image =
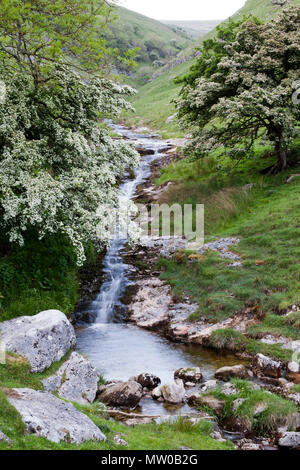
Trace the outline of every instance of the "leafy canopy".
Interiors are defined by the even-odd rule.
[[[278,158],[276,169],[283,169],[287,163],[287,152],[296,133],[299,120],[299,107],[292,103],[293,85],[300,73],[300,6],[292,9],[286,9],[275,19],[269,23],[261,24],[258,20],[250,19],[228,25],[231,33],[225,28],[221,28],[216,39],[204,44],[203,52],[190,74],[184,80],[184,86],[177,101],[177,106],[182,123],[193,130],[193,140],[187,151],[197,157],[203,157],[216,149],[220,155],[227,155],[237,161],[246,157],[251,157],[255,140],[264,137],[273,144]]]

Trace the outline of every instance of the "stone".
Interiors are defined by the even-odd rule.
[[[300,373],[294,373],[290,372],[289,374],[288,372],[287,379],[295,384],[299,385],[300,383]]]
[[[247,370],[245,366],[243,365],[237,365],[233,366],[229,366],[218,369],[215,374],[216,379],[219,379],[224,381],[228,381],[232,378],[238,378],[245,379],[247,376]]]
[[[22,420],[26,424],[27,433],[36,435],[57,443],[61,441],[78,444],[89,440],[100,441],[106,440],[105,436],[95,424],[83,413],[77,410],[72,404],[55,397],[52,393],[24,388],[16,389],[7,390],[7,397],[11,405],[14,406],[21,416]]]
[[[137,382],[144,387],[149,388],[147,389],[152,390],[156,388],[161,382],[160,378],[152,374],[146,373],[142,373],[144,374],[140,374],[136,379]]]
[[[133,427],[146,424],[150,424],[153,423],[153,419],[151,418],[131,418],[125,421],[124,420],[124,424],[129,427]]]
[[[183,382],[182,380],[176,380],[176,382],[168,384],[161,386],[161,394],[165,401],[169,403],[176,404],[178,404],[184,402],[185,398],[185,391],[184,387]]]
[[[35,373],[42,372],[54,362],[58,361],[72,348],[76,345],[76,340],[74,328],[63,313],[57,310],[48,310],[31,317],[26,316],[17,318],[0,323],[0,332],[5,349],[15,353],[27,359],[31,367],[31,372]]]
[[[99,400],[104,403],[110,406],[115,406],[129,408],[135,408],[140,401],[143,395],[143,387],[138,383],[134,381],[129,381],[118,384],[113,385],[109,387],[99,396]]]
[[[238,389],[231,383],[227,382],[228,383],[223,384],[222,389],[222,393],[226,396],[230,396],[235,395],[239,393]]]
[[[258,377],[265,376],[275,378],[280,378],[282,373],[283,365],[280,361],[275,361],[272,359],[259,353],[254,358],[252,364],[252,369],[255,375],[260,376]]]
[[[5,442],[9,444],[12,442],[4,433],[0,431],[0,442]]]
[[[159,386],[155,388],[152,392],[152,398],[156,400],[160,399],[162,397],[162,393],[161,386]]]
[[[41,381],[46,391],[56,391],[60,397],[68,400],[82,404],[87,404],[92,403],[95,399],[98,387],[99,375],[88,360],[76,352],[73,352],[70,357],[59,369],[55,375]]]
[[[203,392],[217,388],[218,384],[218,381],[214,379],[207,381],[203,383],[200,387]]]
[[[237,398],[239,399],[234,400],[232,404],[232,408],[235,413],[241,405],[247,400],[242,398],[241,398]]]
[[[268,408],[268,404],[266,403],[258,403],[254,408],[252,413],[254,417],[255,417],[262,413]]]
[[[213,396],[198,396],[194,395],[193,403],[197,405],[200,405],[205,406],[209,408],[218,416],[222,415],[225,406],[225,402],[224,400],[220,400],[216,398]]]
[[[247,439],[242,439],[238,444],[239,449],[245,451],[259,451],[263,450],[263,446],[260,444],[259,444]]]
[[[296,449],[300,449],[300,432],[285,432],[281,438],[280,438],[278,443],[280,447]]]
[[[118,434],[116,435],[115,435],[113,439],[116,445],[122,447],[127,447],[128,445],[128,443]]]
[[[203,376],[199,367],[194,367],[196,368],[182,368],[175,371],[174,375],[174,379],[181,379],[184,383],[189,382],[196,384],[200,383],[203,379]]]
[[[294,373],[299,373],[299,363],[295,362],[296,361],[292,361],[290,362],[289,362],[287,367],[289,372]]]

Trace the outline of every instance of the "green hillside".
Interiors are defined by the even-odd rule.
[[[153,74],[155,70],[163,66],[173,57],[193,43],[188,34],[182,30],[175,31],[166,25],[142,15],[122,7],[116,7],[114,12],[117,17],[113,23],[108,25],[105,33],[105,37],[110,47],[117,48],[122,55],[129,49],[139,48],[136,59],[137,65],[137,69],[135,75],[139,83],[145,83]],[[119,71],[129,72],[121,64],[117,64]]]
[[[180,85],[174,85],[173,78],[186,74],[193,63],[193,59],[182,64],[178,65],[167,71],[151,82],[146,84],[139,89],[139,92],[133,100],[133,104],[136,110],[136,115],[131,115],[126,118],[126,121],[131,124],[143,124],[162,131],[167,136],[172,137],[183,136],[183,131],[179,129],[175,119],[167,123],[167,120],[173,116],[175,112],[175,108],[171,103],[172,99],[176,96],[180,88]],[[252,14],[262,19],[267,19],[273,17],[280,11],[281,7],[271,4],[271,0],[247,0],[246,4],[232,18],[236,18],[240,16]],[[289,0],[288,5],[300,5],[300,0]],[[212,31],[201,39],[203,40],[212,35]]]
[[[220,24],[222,20],[205,20],[201,21],[194,20],[194,21],[166,20],[162,20],[161,22],[176,30],[183,31],[187,33],[191,38],[197,39],[202,36],[208,33],[212,30],[219,24]]]

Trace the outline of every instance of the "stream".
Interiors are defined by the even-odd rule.
[[[116,313],[122,307],[121,300],[127,287],[131,282],[129,278],[130,267],[123,262],[122,255],[127,239],[116,235],[112,240],[103,262],[103,267],[105,278],[97,298],[91,302],[87,312],[92,320],[93,324],[84,324],[77,328],[77,350],[89,358],[94,367],[98,370],[105,379],[126,381],[132,376],[145,372],[157,375],[163,383],[172,382],[174,371],[182,367],[192,367],[199,366],[206,380],[213,378],[215,371],[222,366],[236,364],[236,358],[222,356],[198,346],[188,346],[171,342],[158,334],[146,331],[124,321]],[[119,125],[111,124],[114,132],[147,149],[153,149],[155,154],[142,157],[140,166],[135,171],[134,180],[128,176],[120,187],[120,197],[131,199],[135,194],[138,186],[149,178],[151,173],[150,164],[165,155],[159,151],[165,146],[165,142],[158,138],[142,134],[138,134]],[[181,413],[190,409],[187,405],[179,406],[172,406],[157,402],[145,397],[141,402],[138,411],[144,414],[151,414],[168,415]]]

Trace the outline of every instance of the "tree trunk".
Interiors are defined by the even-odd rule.
[[[282,140],[280,137],[279,140],[276,142],[275,149],[277,156],[277,163],[271,167],[268,173],[269,175],[272,174],[276,174],[286,169],[287,165],[287,152],[286,148],[282,145]]]

